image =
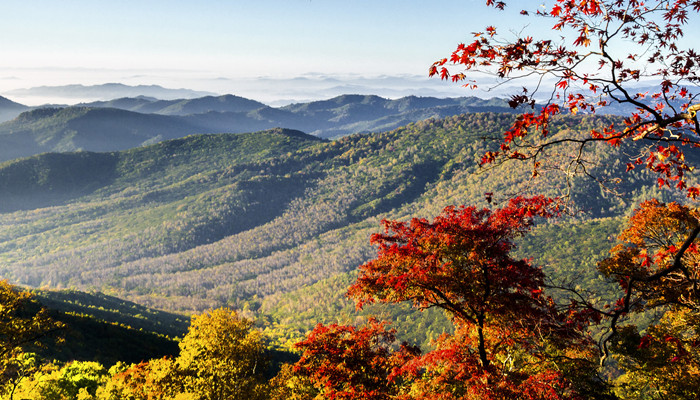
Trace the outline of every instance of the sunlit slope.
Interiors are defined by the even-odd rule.
[[[541,180],[531,182],[529,166],[514,162],[495,169],[481,170],[477,162],[491,143],[483,138],[497,136],[512,120],[512,115],[483,113],[422,122],[384,133],[350,136],[329,143],[295,131],[277,130],[237,135],[209,135],[188,137],[128,151],[103,154],[75,153],[56,165],[47,154],[0,165],[0,225],[0,274],[14,282],[40,287],[67,287],[98,290],[144,304],[170,310],[198,310],[221,305],[256,308],[264,304],[269,309],[286,294],[353,270],[374,254],[367,238],[379,229],[379,219],[436,215],[446,204],[485,204],[484,192],[493,192],[499,196],[520,193],[558,194],[567,187],[562,175],[544,170]],[[626,199],[608,196],[586,180],[573,179],[573,201],[596,217],[616,216],[626,211],[637,199],[659,193],[642,176],[635,176]],[[565,118],[558,122],[553,131],[608,124],[610,120],[595,118]],[[617,155],[593,150],[590,158],[623,170],[625,164],[611,159]],[[61,167],[70,162],[91,162],[104,158],[88,171]],[[592,165],[590,172],[605,176],[615,174],[615,168],[598,169]]]

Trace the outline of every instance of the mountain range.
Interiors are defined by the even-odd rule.
[[[12,120],[0,124],[0,162],[46,152],[89,151],[108,151],[123,150],[192,134],[215,133],[241,133],[281,127],[300,130],[322,138],[336,138],[353,133],[385,131],[413,122],[470,112],[512,112],[504,99],[485,100],[473,97],[444,99],[412,97],[390,100],[375,96],[346,95],[323,101],[294,104],[279,108],[273,108],[255,101],[232,95],[214,97],[208,96],[193,99],[161,100],[144,96],[81,104],[77,106],[38,108],[24,112]],[[0,103],[0,113],[11,116],[22,111],[22,106],[8,100]]]

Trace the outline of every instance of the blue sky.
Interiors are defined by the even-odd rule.
[[[379,74],[400,73],[423,73],[434,59],[441,57],[472,31],[484,29],[487,15],[492,14],[480,0],[441,1],[381,0],[267,0],[245,1],[142,0],[86,1],[82,0],[34,1],[4,1],[0,6],[1,67],[40,67],[137,69],[188,69],[215,72],[227,76],[275,75],[279,76],[296,75],[309,72]]]
[[[154,84],[220,92],[243,90],[259,77],[274,79],[286,90],[280,81],[302,76],[333,77],[359,88],[364,84],[353,79],[384,76],[409,76],[424,79],[432,62],[450,53],[460,41],[469,39],[471,32],[484,29],[488,21],[503,15],[485,7],[483,0],[418,1],[414,0],[257,0],[253,1],[221,0],[112,0],[11,1],[0,2],[0,94],[13,89],[44,85],[60,85],[73,83],[92,84],[115,82],[130,84]],[[462,93],[452,85],[427,82],[435,88],[440,87],[451,93]]]
[[[538,7],[538,0],[510,0],[508,12],[499,12],[486,6],[483,0],[217,0],[5,0],[0,3],[0,96],[13,89],[45,85],[120,83],[131,84],[151,84],[241,95],[270,103],[309,99],[348,92],[369,92],[392,97],[410,94],[449,96],[468,95],[467,91],[454,84],[427,79],[427,70],[432,62],[449,54],[459,42],[471,40],[471,33],[492,25],[517,31],[525,27],[548,34],[549,24],[519,16],[519,9]],[[18,99],[36,103],[42,100]]]

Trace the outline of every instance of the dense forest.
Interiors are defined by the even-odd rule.
[[[132,373],[150,375],[150,368],[166,368],[157,374],[192,374],[179,359],[192,349],[183,347],[183,339],[194,334],[186,319],[151,308],[208,318],[215,315],[226,324],[245,324],[241,336],[253,335],[251,353],[268,360],[247,389],[266,397],[273,396],[274,375],[292,373],[280,363],[298,360],[300,348],[296,346],[317,324],[369,322],[367,334],[399,338],[409,345],[431,350],[443,334],[457,334],[451,317],[435,307],[419,313],[406,304],[369,304],[359,311],[345,293],[358,277],[357,267],[378,254],[368,238],[380,229],[380,221],[436,216],[449,204],[463,204],[495,207],[509,197],[542,193],[554,196],[569,190],[565,204],[568,212],[540,223],[529,235],[515,238],[516,254],[543,268],[552,283],[596,292],[599,304],[616,300],[620,293],[618,286],[599,272],[596,263],[607,256],[627,218],[641,201],[652,198],[683,200],[679,194],[659,188],[647,172],[633,172],[623,181],[614,180],[626,170],[618,155],[635,149],[627,145],[614,151],[596,146],[585,154],[594,174],[610,184],[603,186],[582,176],[571,179],[553,166],[566,156],[566,148],[548,154],[552,167],[542,179],[530,180],[530,166],[511,162],[495,168],[479,168],[478,159],[495,144],[492,133],[502,131],[515,120],[510,114],[476,113],[440,119],[430,119],[387,132],[353,135],[329,142],[297,131],[280,129],[242,134],[190,136],[119,152],[45,154],[0,164],[2,196],[2,275],[17,285],[55,289],[34,294],[61,328],[62,346],[43,339],[32,357],[23,361],[34,378],[27,373],[10,385],[20,394],[39,396],[34,390],[56,391],[55,398],[74,398],[79,395],[109,396],[105,390]],[[621,123],[616,117],[564,116],[553,121],[553,135],[582,135],[587,129]],[[162,394],[194,390],[170,382],[154,384]],[[659,316],[646,313],[629,320],[644,327]],[[565,290],[547,289],[559,305],[569,300]],[[372,324],[373,318],[391,321],[395,334]],[[90,378],[67,386],[72,373]],[[152,364],[137,363],[164,356],[176,357]],[[116,346],[123,350],[120,355],[105,351]],[[104,337],[110,337],[111,345],[100,341]]]
[[[5,306],[0,314],[2,389],[6,398],[67,399],[196,399],[201,398],[300,399],[329,398],[329,393],[344,392],[348,385],[362,389],[357,398],[367,398],[367,392],[396,396],[427,378],[430,394],[447,385],[462,386],[460,377],[427,374],[414,377],[413,365],[445,352],[450,335],[462,335],[454,315],[431,308],[417,313],[407,305],[369,305],[358,315],[351,301],[343,301],[344,294],[363,289],[356,270],[321,282],[286,298],[287,303],[278,309],[278,315],[255,313],[247,302],[239,313],[223,307],[195,314],[189,324],[180,316],[155,310],[99,293],[88,294],[76,291],[35,291],[31,293],[0,281],[0,297]],[[601,297],[591,301],[607,302],[619,295],[616,285],[593,268],[583,268],[603,258],[623,224],[620,217],[542,225],[517,241],[518,254],[538,254],[531,266],[546,265],[546,274],[554,280],[575,282],[576,290],[591,289]],[[600,326],[591,325],[584,329],[567,321],[565,334],[553,332],[546,353],[561,354],[565,361],[554,364],[564,372],[546,379],[546,390],[558,390],[562,383],[575,386],[569,390],[590,394],[594,398],[612,398],[611,383],[626,396],[641,388],[641,399],[654,392],[645,387],[648,371],[635,371],[634,364],[607,368],[610,382],[600,381],[588,348],[590,335],[599,335]],[[625,363],[649,357],[634,350],[635,335],[615,343],[615,351]],[[538,390],[539,384],[513,377],[501,384],[509,384],[498,391],[497,396]],[[647,313],[625,320],[641,327],[657,322],[661,316]],[[542,356],[538,349],[531,354],[511,354],[517,364]],[[374,260],[362,266],[360,275],[384,257],[385,247]],[[557,303],[565,304],[568,297],[549,288]],[[509,311],[488,324],[508,323]],[[531,229],[529,216],[524,221],[521,234]],[[510,206],[503,206],[486,215],[499,215]],[[399,379],[390,377],[399,370],[408,375]],[[540,298],[541,289],[533,289],[534,300]],[[394,320],[390,326],[375,319]],[[527,336],[516,338],[517,347]],[[542,327],[537,327],[537,335],[543,335]],[[296,335],[288,327],[297,326]],[[330,319],[326,326],[317,322]],[[325,381],[329,376],[340,381]],[[471,389],[476,382],[467,380]],[[515,317],[522,324],[522,315]]]
[[[0,182],[3,212],[0,254],[2,274],[12,282],[29,286],[95,290],[166,310],[191,312],[221,306],[273,309],[296,291],[352,271],[376,252],[367,240],[382,219],[435,215],[449,204],[486,204],[485,193],[557,193],[566,185],[565,176],[553,170],[545,179],[530,182],[528,166],[513,164],[493,169],[479,169],[476,161],[490,144],[482,138],[502,129],[513,120],[510,115],[484,113],[426,121],[385,133],[357,135],[329,142],[293,131],[277,130],[247,134],[193,136],[117,153],[91,153],[47,154],[0,164]],[[571,207],[581,211],[579,219],[612,218],[627,214],[643,199],[673,195],[660,190],[641,172],[624,181],[626,197],[617,197],[601,191],[598,185],[581,177],[572,182]],[[609,123],[609,117],[562,117],[555,127],[563,132]],[[612,176],[625,169],[613,152],[590,153],[591,162],[604,166],[599,172]]]

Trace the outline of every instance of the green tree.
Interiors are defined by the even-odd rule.
[[[95,362],[79,361],[74,361],[38,379],[40,398],[46,400],[82,400],[93,399],[98,388],[105,383],[108,375],[107,369],[99,363]]]

